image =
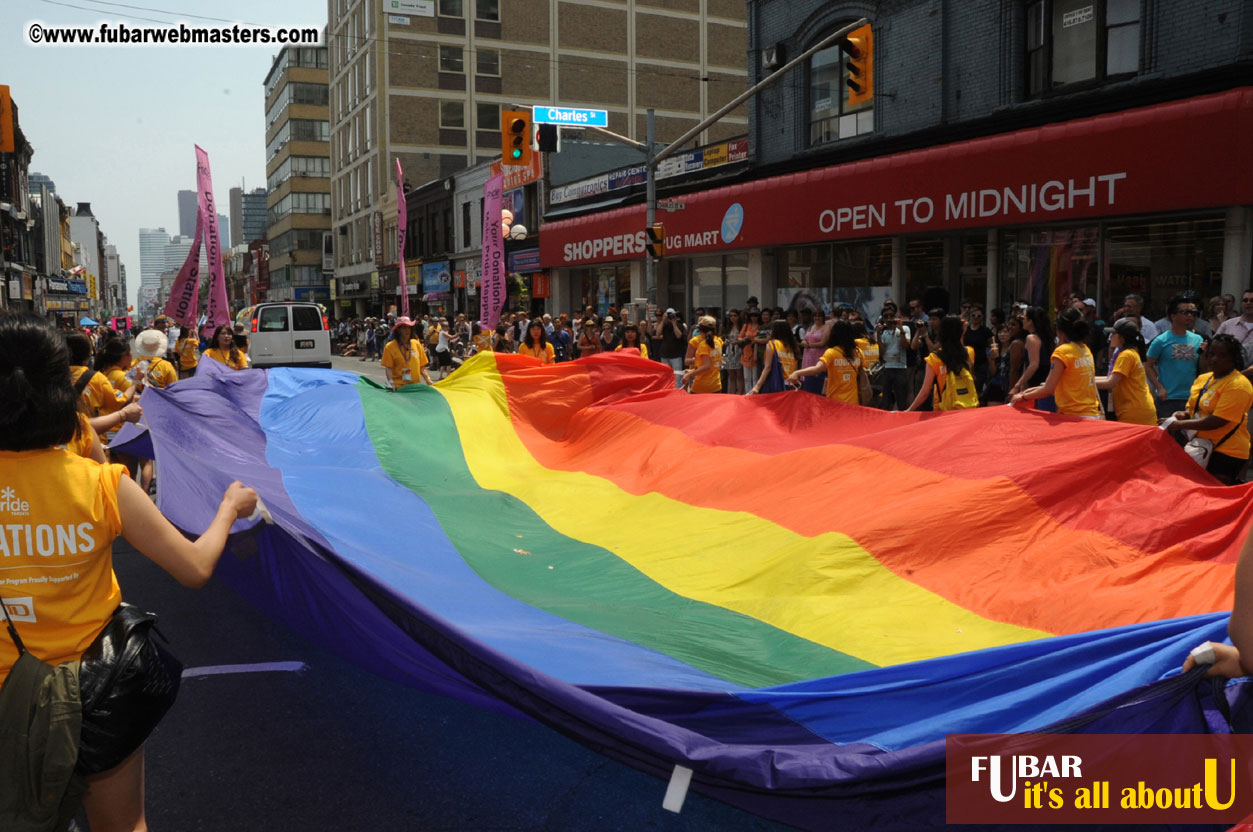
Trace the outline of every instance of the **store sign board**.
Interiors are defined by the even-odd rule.
[[[411,14],[423,17],[435,17],[435,0],[386,0],[385,8],[388,13],[394,15],[400,15]]]
[[[508,191],[538,181],[543,178],[543,153],[531,153],[531,163],[527,166],[502,166],[499,161],[491,163],[489,167],[491,176],[503,175],[502,189]]]
[[[1253,202],[1253,91],[1242,90],[905,153],[676,196],[686,208],[666,215],[666,254],[673,256],[736,249],[1029,223],[1070,221],[1097,217],[1209,208]],[[540,232],[541,263],[545,268],[644,258],[645,206],[636,205],[543,225]],[[1155,135],[1155,142],[1142,141],[1147,132]]]
[[[748,160],[748,139],[739,139],[704,148],[680,153],[664,160],[658,166],[657,173],[659,181],[676,176]],[[644,183],[647,179],[646,166],[638,165],[552,188],[550,192],[550,204],[560,204]]]

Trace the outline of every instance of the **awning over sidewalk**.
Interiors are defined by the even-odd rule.
[[[667,253],[672,256],[807,242],[1207,208],[1253,203],[1253,88],[1245,87],[1216,94],[752,181],[674,197],[685,208],[657,216],[665,226]],[[645,249],[645,205],[639,204],[542,225],[540,232],[541,263],[547,268],[643,258]]]

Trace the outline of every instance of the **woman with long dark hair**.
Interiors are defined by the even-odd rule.
[[[804,378],[825,373],[827,378],[824,394],[832,400],[862,405],[863,391],[870,386],[864,361],[856,343],[858,336],[857,328],[847,320],[836,320],[831,327],[824,351],[817,364],[793,371],[786,380],[795,386]]]
[[[973,389],[973,369],[975,358],[974,348],[963,344],[964,323],[959,316],[947,315],[940,319],[938,335],[938,348],[924,358],[924,376],[921,389],[906,411],[917,411],[928,397],[932,395],[933,409],[939,411],[955,409],[945,403],[945,390],[948,385],[955,384],[966,375],[971,377],[967,380]]]
[[[641,340],[641,334],[638,325],[632,323],[624,326],[621,332],[621,343],[614,349],[621,350],[625,348],[638,350],[641,356],[646,359],[649,357],[648,344]]]
[[[723,353],[723,343],[721,338],[716,336],[717,320],[711,316],[706,315],[699,318],[697,328],[697,343],[692,366],[681,375],[681,386],[686,386],[690,381],[692,393],[721,393],[721,365]]]
[[[757,381],[747,394],[782,392],[785,388],[785,381],[796,371],[799,359],[802,352],[794,331],[786,319],[779,319],[772,322],[770,332],[770,339],[767,344],[760,374]]]
[[[203,352],[203,357],[215,360],[235,370],[242,370],[247,368],[248,364],[247,358],[234,343],[234,335],[232,327],[227,323],[216,327],[211,339],[212,346]]]
[[[537,318],[528,325],[527,332],[518,348],[518,354],[538,359],[543,364],[550,364],[555,363],[555,350],[552,344],[548,341],[543,321]]]
[[[724,344],[723,368],[725,368],[726,384],[724,390],[728,395],[741,395],[745,392],[744,377],[741,366],[742,348],[738,340],[742,317],[739,309],[729,309],[726,316],[722,333]]]
[[[1023,327],[1027,333],[1025,344],[1026,354],[1026,366],[1019,380],[1011,390],[1011,397],[1030,387],[1036,387],[1044,384],[1050,372],[1050,360],[1046,357],[1051,355],[1054,345],[1054,333],[1048,317],[1047,308],[1036,306],[1027,308],[1022,317]],[[1035,407],[1040,410],[1055,412],[1057,408],[1053,396],[1049,395],[1036,400]]]
[[[79,415],[65,340],[50,325],[32,316],[0,315],[0,400],[8,404],[0,410],[0,482],[20,496],[27,514],[19,520],[29,528],[57,531],[49,541],[39,536],[40,557],[6,558],[6,586],[0,588],[3,598],[23,596],[38,615],[12,623],[17,640],[0,631],[0,688],[7,716],[31,725],[44,724],[52,706],[41,700],[73,662],[76,682],[89,683],[76,666],[111,621],[123,598],[112,564],[112,543],[118,534],[185,586],[202,587],[214,572],[233,523],[253,513],[257,494],[236,481],[227,488],[212,522],[198,540],[187,540],[162,514],[121,465],[99,463],[59,449],[74,439]],[[86,775],[86,792],[81,801],[92,829],[145,829],[143,730],[121,737],[103,728],[117,728],[118,719],[89,708],[81,709],[82,733],[109,738],[96,751],[104,758],[122,760],[115,767]],[[72,732],[56,730],[8,735],[0,755],[21,763],[5,764],[5,771],[24,770],[31,760],[42,760],[44,783],[59,782],[63,793],[49,795],[62,817],[73,817],[79,800],[68,785],[80,764],[78,729]],[[139,688],[113,681],[115,697],[105,696],[110,708],[125,715],[136,709],[126,693]],[[0,803],[10,812],[19,785],[7,782]]]
[[[1151,426],[1157,424],[1156,407],[1152,394],[1149,389],[1143,362],[1147,348],[1137,322],[1128,317],[1118,323],[1110,337],[1110,349],[1116,352],[1109,375],[1097,377],[1094,382],[1098,390],[1110,391],[1115,416],[1118,421]]]
[[[1221,483],[1236,485],[1250,454],[1250,438],[1247,415],[1253,404],[1253,385],[1243,374],[1245,363],[1240,342],[1233,335],[1221,334],[1213,338],[1207,349],[1211,372],[1200,375],[1193,384],[1186,410],[1173,413],[1174,421],[1166,425],[1171,434],[1181,431],[1195,431],[1194,439],[1211,443],[1206,468]]]
[[[1053,397],[1056,403],[1056,412],[1092,419],[1103,419],[1103,413],[1095,384],[1095,368],[1093,356],[1085,341],[1089,333],[1089,326],[1082,313],[1073,307],[1067,307],[1060,312],[1056,322],[1059,344],[1051,353],[1050,369],[1043,383],[1024,390],[1013,397],[1013,403]]]

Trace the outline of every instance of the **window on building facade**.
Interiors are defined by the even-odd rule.
[[[476,106],[476,128],[480,130],[495,130],[501,125],[499,105],[492,103],[478,103]]]
[[[464,11],[463,0],[438,0],[438,13],[441,16],[454,17],[464,17]]]
[[[499,50],[476,47],[476,71],[478,75],[500,77],[500,55]]]
[[[481,20],[498,22],[500,19],[499,0],[475,0],[476,4],[476,19]]]
[[[838,45],[816,52],[809,60],[809,81],[810,145],[819,145],[872,132],[874,123],[873,104],[869,101],[854,107],[849,107],[847,82],[849,75],[844,56]]]
[[[439,45],[439,69],[442,72],[457,73],[464,73],[463,49],[459,46]]]
[[[468,201],[461,204],[461,219],[462,227],[461,244],[463,249],[469,249],[471,245],[471,205]]]
[[[443,128],[465,129],[464,107],[464,101],[449,101],[440,101],[439,110],[439,125]]]
[[[1026,22],[1027,90],[1029,95],[1038,96],[1051,90],[1075,84],[1096,83],[1137,73],[1140,68],[1140,0],[1037,0],[1028,5]]]

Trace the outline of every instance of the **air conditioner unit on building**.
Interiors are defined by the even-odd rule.
[[[762,69],[768,71],[778,69],[785,61],[785,46],[782,42],[771,46],[762,48]]]

